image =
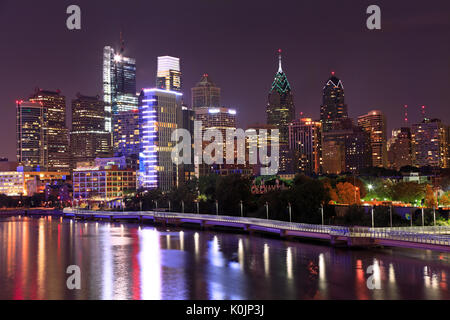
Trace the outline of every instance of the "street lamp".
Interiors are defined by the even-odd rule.
[[[269,218],[269,209],[267,200],[265,204],[266,210],[266,215],[268,221]]]
[[[368,190],[371,191],[373,190],[373,185],[371,184],[368,185]]]
[[[288,205],[289,213],[289,219],[291,223],[292,221],[292,213],[291,208],[292,210],[291,205],[291,204],[289,201]]]

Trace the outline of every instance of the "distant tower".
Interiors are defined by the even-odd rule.
[[[135,59],[123,56],[124,48],[124,42],[122,32],[120,35],[120,49],[117,53],[111,46],[105,46],[103,52],[103,98],[105,105],[105,130],[111,133],[114,127],[113,119],[113,115],[120,111],[136,110],[138,107],[138,98],[136,94],[136,63]]]
[[[408,126],[408,105],[405,105],[404,108],[404,118],[405,126]]]
[[[204,74],[196,85],[196,86],[191,89],[192,103],[192,107],[194,110],[198,108],[207,108],[211,107],[218,108],[220,107],[221,89],[212,82],[211,78],[208,74]]]
[[[423,105],[422,104],[421,109],[422,120],[425,120],[426,118],[426,107],[427,106]]]
[[[331,72],[331,77],[327,81],[323,89],[323,102],[320,111],[320,120],[322,124],[323,131],[325,132],[333,130],[334,125],[341,120],[348,118],[347,105],[345,104],[344,93],[344,88],[343,84],[341,80],[335,76],[335,71]]]
[[[266,110],[267,116],[267,124],[276,126],[280,131],[280,144],[288,144],[289,136],[289,123],[293,121],[295,117],[295,108],[291,88],[286,75],[283,71],[282,66],[281,48],[278,51],[278,57],[279,67],[268,96],[268,102]]]

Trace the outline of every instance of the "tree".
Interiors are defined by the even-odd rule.
[[[425,206],[429,208],[433,208],[437,207],[437,202],[436,195],[431,185],[427,184],[426,186],[425,199]]]
[[[355,205],[360,204],[360,192],[359,188],[355,186],[348,182],[344,182],[344,183],[341,182],[336,185],[336,190],[338,198],[338,203],[342,204]]]
[[[247,204],[253,200],[253,196],[251,193],[251,179],[234,174],[218,178],[216,184],[216,200],[218,200],[221,211],[225,212],[232,215],[238,215],[240,214],[239,210],[240,200]]]
[[[413,182],[399,182],[392,185],[391,189],[392,195],[392,199],[395,201],[401,201],[404,203],[409,203],[411,204],[420,202],[420,200],[424,198],[425,194],[425,189],[424,185]]]

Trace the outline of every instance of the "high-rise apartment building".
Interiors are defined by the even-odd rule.
[[[47,132],[47,114],[44,107],[40,102],[16,101],[16,124],[17,160],[19,165],[30,171],[37,170],[46,170],[48,166],[48,155]]]
[[[295,169],[308,174],[319,174],[322,170],[321,123],[322,122],[314,121],[310,118],[304,118],[293,121],[289,125],[289,147],[292,152]]]
[[[336,77],[334,72],[332,72],[330,77],[325,84],[323,91],[323,100],[322,105],[320,109],[320,120],[322,124],[323,131],[326,132],[334,129],[335,126],[339,124],[342,119],[348,118],[347,106],[345,103],[344,87],[342,81]]]
[[[182,87],[181,78],[180,59],[175,57],[167,56],[158,56],[157,70],[157,74],[156,87],[160,89],[180,92]]]
[[[102,156],[106,157],[111,155],[111,133],[106,131],[104,126],[105,116],[104,103],[99,96],[92,97],[88,96],[84,96],[78,93],[77,98],[72,101],[72,130],[70,134],[71,164],[72,169],[76,168],[77,162],[88,161],[93,160],[98,157]]]
[[[211,107],[215,108],[219,108],[220,106],[221,89],[214,84],[208,74],[204,74],[196,85],[196,86],[191,89],[192,107],[195,111],[198,108],[207,108]]]
[[[123,45],[120,51],[116,52],[111,46],[105,46],[103,52],[103,96],[105,112],[105,130],[111,133],[114,126],[113,121],[114,121],[113,117],[117,112],[137,109],[138,105],[138,98],[136,94],[136,63],[135,59],[123,56]]]
[[[418,167],[426,166],[446,168],[449,168],[448,157],[449,150],[448,139],[448,127],[443,124],[441,120],[437,119],[431,119],[425,118],[421,123],[413,124],[411,129],[413,156],[413,164]]]
[[[36,89],[35,93],[29,97],[29,101],[39,103],[44,107],[44,111],[46,114],[46,125],[48,160],[48,171],[69,171],[70,165],[69,140],[69,133],[66,124],[66,100],[59,90],[53,91],[44,90],[40,89]]]
[[[174,143],[171,139],[172,132],[179,127],[181,120],[181,102],[182,94],[175,91],[163,90],[157,89],[144,89],[141,93],[139,100],[140,139],[141,143],[139,158],[139,185],[144,188],[158,188],[163,191],[167,191],[177,185],[177,176],[178,170],[176,166],[172,161],[171,154]]]
[[[392,130],[392,138],[388,141],[388,157],[389,167],[398,170],[405,166],[413,166],[412,157],[412,148],[411,131],[409,127],[403,127],[401,128]]]
[[[386,117],[381,111],[377,110],[373,110],[364,115],[358,117],[358,125],[370,134],[370,139],[372,151],[372,166],[377,167],[387,167],[387,142],[386,121]]]

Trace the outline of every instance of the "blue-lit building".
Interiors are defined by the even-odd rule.
[[[175,91],[156,89],[143,89],[140,95],[139,100],[140,141],[141,143],[139,157],[139,186],[146,189],[158,188],[163,191],[167,191],[177,185],[178,178],[178,169],[171,159],[172,148],[175,144],[171,140],[171,136],[173,131],[178,128],[182,118],[181,106],[182,102],[182,94]]]

